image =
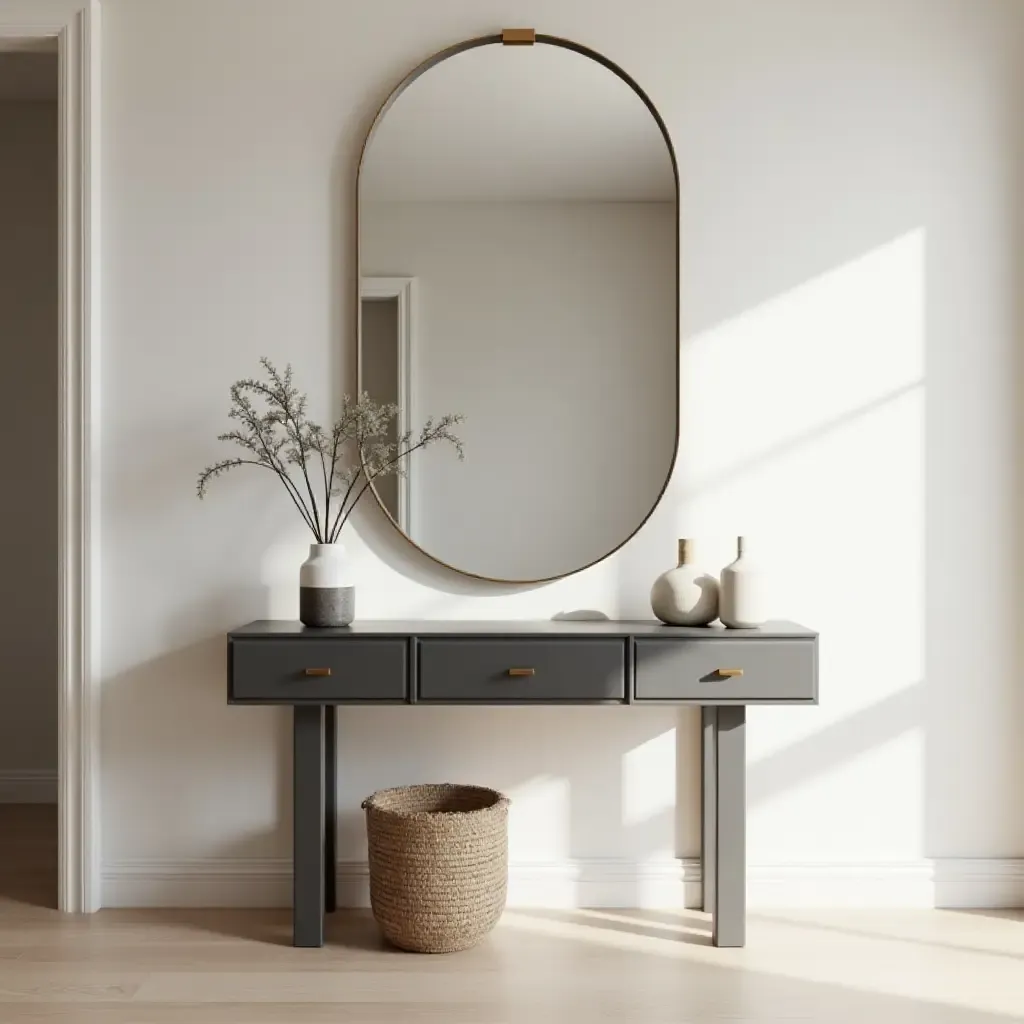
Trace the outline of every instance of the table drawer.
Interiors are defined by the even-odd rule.
[[[232,641],[230,650],[229,671],[231,699],[288,703],[294,701],[403,701],[407,696],[408,641],[404,638],[337,640],[311,638],[281,641],[257,639]]]
[[[467,639],[423,639],[418,643],[419,701],[459,701],[543,703],[547,701],[587,702],[594,701],[621,701],[625,699],[625,641],[621,639],[587,640]]]
[[[691,700],[713,703],[717,700],[756,703],[815,701],[817,697],[817,654],[815,640],[746,639],[740,640],[645,640],[636,640],[635,693],[636,700]]]

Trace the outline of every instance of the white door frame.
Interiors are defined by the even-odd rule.
[[[398,368],[397,399],[399,410],[397,420],[397,433],[400,438],[416,424],[412,385],[414,379],[415,333],[417,291],[415,277],[383,277],[363,276],[360,283],[360,299],[396,299],[398,307],[397,364]],[[398,525],[409,537],[414,535],[413,517],[415,508],[412,498],[415,459],[407,459],[403,475],[398,478]],[[363,390],[363,382],[359,381],[359,390]],[[360,308],[360,334],[362,321]]]
[[[59,123],[59,415],[58,740],[58,906],[66,912],[92,912],[100,907],[99,848],[98,700],[95,687],[97,650],[98,532],[96,472],[97,353],[99,334],[99,0],[16,4],[0,7],[0,50],[57,46],[59,69],[58,117]]]

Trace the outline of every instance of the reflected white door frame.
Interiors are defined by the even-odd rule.
[[[0,51],[41,49],[58,53],[58,166],[59,352],[58,617],[55,629],[58,649],[58,907],[66,912],[92,912],[100,908],[99,726],[96,681],[98,620],[98,528],[95,453],[98,401],[94,361],[99,339],[99,1],[69,0],[44,6],[20,1],[0,7]]]
[[[362,277],[360,285],[360,307],[362,299],[396,299],[398,308],[397,325],[397,365],[398,369],[397,398],[399,409],[397,420],[397,432],[400,437],[417,423],[415,415],[413,385],[415,374],[415,354],[417,280],[413,277]],[[415,492],[413,486],[416,457],[405,460],[405,475],[398,480],[398,526],[410,537],[414,536],[414,504],[412,497]],[[360,345],[362,316],[360,308]],[[360,379],[359,390],[364,390]]]

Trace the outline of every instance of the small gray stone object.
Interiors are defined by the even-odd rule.
[[[346,587],[300,587],[300,621],[306,626],[322,628],[348,626],[354,621],[355,607],[355,586]]]

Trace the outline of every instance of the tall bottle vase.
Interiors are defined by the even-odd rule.
[[[764,575],[756,560],[750,553],[750,547],[745,537],[737,537],[737,559],[722,570],[720,582],[720,619],[725,626],[733,628],[755,628],[767,621]]]
[[[300,568],[300,620],[305,626],[321,628],[349,626],[353,620],[355,612],[355,589],[351,579],[351,569],[345,548],[341,543],[325,544],[310,544],[310,555]]]

